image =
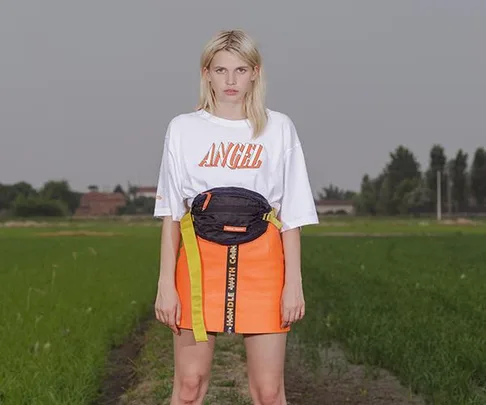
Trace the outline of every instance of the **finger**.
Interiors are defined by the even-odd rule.
[[[297,319],[298,315],[298,309],[296,308],[297,309],[293,309],[290,314],[289,321],[291,323],[295,323]]]
[[[166,310],[162,310],[161,313],[162,323],[166,324],[167,326],[168,320],[168,314]]]
[[[290,317],[290,310],[286,309],[285,309],[283,313],[282,320],[282,327],[287,327],[289,325]]]
[[[178,325],[179,327],[181,320],[181,306],[182,305],[178,304],[176,310],[176,325]]]
[[[300,310],[299,319],[300,320],[302,320],[304,318],[305,314],[305,306],[302,306]]]
[[[162,323],[163,323],[162,311],[158,308],[155,308],[155,312],[157,320]]]
[[[166,316],[167,324],[170,326],[175,324],[175,308],[174,308],[167,311]]]
[[[178,332],[176,324],[176,314],[177,310],[175,306],[169,313],[168,316],[168,325],[175,335],[176,334],[179,333]]]
[[[295,309],[293,323],[298,322],[300,319],[301,307],[299,306]]]

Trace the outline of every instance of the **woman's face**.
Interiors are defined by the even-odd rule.
[[[205,69],[206,76],[209,81],[218,102],[233,103],[240,103],[244,101],[245,96],[252,86],[252,82],[257,76],[258,72],[257,68],[253,69],[246,63],[238,57],[227,51],[218,51],[215,55],[208,69]]]

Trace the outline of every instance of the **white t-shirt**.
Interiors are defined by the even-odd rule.
[[[230,120],[215,116],[204,110],[199,111],[181,114],[171,119],[166,133],[160,168],[154,214],[155,217],[172,216],[173,220],[179,221],[188,210],[196,195],[211,188],[225,186],[243,187],[259,193],[265,197],[271,206],[277,210],[277,216],[283,224],[281,231],[318,223],[316,208],[309,182],[302,146],[294,125],[288,115],[267,109],[268,123],[264,131],[259,137],[252,139],[252,134],[248,120]]]

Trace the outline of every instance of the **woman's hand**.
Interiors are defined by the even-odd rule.
[[[305,304],[302,283],[298,281],[286,282],[283,289],[281,303],[282,327],[285,328],[302,319],[305,314]]]
[[[156,318],[162,323],[168,326],[172,330],[174,334],[180,335],[180,331],[177,325],[180,325],[181,307],[179,296],[175,287],[162,284],[159,284],[156,298],[155,307]]]

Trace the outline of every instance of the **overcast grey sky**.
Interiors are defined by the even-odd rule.
[[[261,45],[268,81],[268,107],[286,113],[294,120],[304,145],[312,186],[315,192],[331,182],[343,188],[358,189],[363,174],[377,175],[398,143],[411,148],[423,166],[427,165],[430,147],[437,142],[443,144],[450,157],[461,147],[471,155],[478,146],[486,146],[486,0],[372,0],[230,1],[100,0],[82,1],[50,0],[36,1],[2,0],[0,4],[0,184],[25,180],[39,188],[48,179],[67,179],[75,190],[84,191],[90,183],[111,189],[119,182],[125,187],[128,181],[142,185],[156,185],[165,127],[174,115],[192,110],[198,101],[199,57],[203,45],[218,29],[243,28]]]

